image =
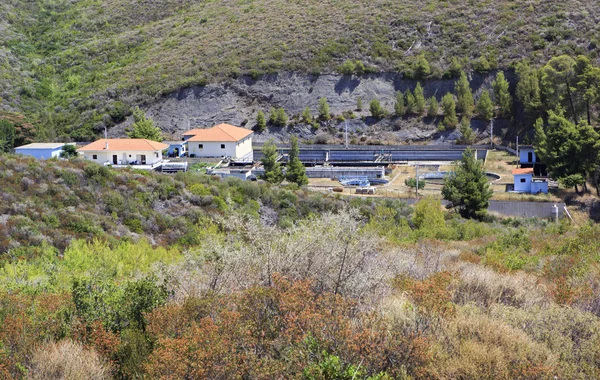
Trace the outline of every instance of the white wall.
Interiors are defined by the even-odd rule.
[[[190,155],[195,154],[196,157],[217,157],[228,156],[234,158],[240,158],[249,153],[252,152],[252,141],[251,137],[247,137],[247,138],[238,142],[198,142],[188,141],[188,150]],[[222,148],[222,144],[226,147]],[[202,144],[202,148],[198,147]]]
[[[161,161],[162,159],[162,151],[89,151],[83,153],[85,158],[96,163],[103,164],[108,161],[111,164],[113,164],[113,155],[117,155],[117,160],[120,160],[122,165],[128,165],[132,161],[138,160],[138,164],[141,164],[141,155],[146,155],[146,165],[152,165]],[[92,158],[96,154],[96,159]]]
[[[518,192],[531,193],[532,174],[523,174],[519,175],[514,175],[514,191]],[[523,179],[526,182],[522,182]]]

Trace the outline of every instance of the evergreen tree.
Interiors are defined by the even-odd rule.
[[[278,155],[277,148],[272,139],[265,143],[262,150],[263,154],[262,162],[264,169],[264,178],[267,182],[272,183],[281,183],[283,179],[283,175],[281,167],[277,159]]]
[[[360,97],[358,97],[357,101],[356,110],[359,111],[359,112],[363,110],[363,105],[362,98]]]
[[[147,118],[145,112],[138,107],[134,107],[133,114],[134,121],[132,125],[132,129],[126,134],[131,138],[142,139],[146,139],[156,141],[162,141],[162,134],[160,129],[156,126],[154,122],[151,118]]]
[[[442,106],[444,114],[443,124],[448,128],[455,128],[458,123],[458,119],[456,113],[456,105],[452,94],[448,93],[442,98]]]
[[[432,96],[429,101],[428,114],[428,116],[433,117],[437,116],[439,109],[439,104],[435,96]]]
[[[405,111],[407,115],[410,115],[414,113],[416,109],[415,104],[415,99],[414,95],[409,91],[411,90],[407,90],[405,97],[406,101],[406,107]]]
[[[553,57],[541,70],[541,78],[542,90],[545,106],[549,109],[554,110],[560,107],[567,110],[574,122],[578,122],[579,118],[575,106],[575,101],[573,91],[576,85],[576,72],[575,74],[576,63],[574,59],[567,55]]]
[[[418,82],[414,91],[415,107],[416,113],[420,115],[425,111],[425,105],[426,101],[425,100],[423,87]]]
[[[282,127],[287,125],[289,118],[284,109],[285,108],[282,108],[276,109],[272,107],[270,111],[270,115],[269,120],[271,124]]]
[[[409,177],[405,179],[405,186],[409,187],[411,189],[416,189],[417,187],[417,183],[416,178],[412,177]],[[420,180],[418,184],[418,189],[420,190],[425,188],[425,182],[424,180]]]
[[[489,121],[493,118],[494,114],[494,107],[492,102],[488,91],[484,90],[481,95],[478,101],[477,106],[477,111],[481,116],[484,119]]]
[[[460,77],[461,73],[463,72],[461,63],[459,61],[456,57],[452,57],[451,64],[449,69],[449,73],[452,78],[456,78]]]
[[[509,84],[505,77],[503,72],[499,71],[496,76],[496,79],[492,82],[492,86],[495,100],[496,104],[499,108],[499,112],[501,117],[510,117],[512,110],[512,98],[509,91]]]
[[[0,153],[5,153],[9,152],[14,148],[16,137],[16,130],[13,124],[7,120],[0,119]]]
[[[414,65],[413,71],[414,73],[414,77],[418,79],[424,79],[428,77],[431,73],[431,69],[429,64],[424,54],[422,52],[418,57]]]
[[[330,108],[328,104],[327,99],[323,97],[319,99],[318,111],[320,119],[325,121],[330,119]]]
[[[78,156],[77,147],[73,144],[68,144],[64,146],[63,146],[61,151],[59,155],[60,158],[67,158],[76,157]]]
[[[301,115],[302,119],[305,123],[311,123],[312,121],[312,116],[310,108],[307,106],[304,110]]]
[[[466,218],[470,218],[481,219],[487,215],[487,209],[489,204],[489,200],[493,193],[484,171],[482,163],[477,160],[472,149],[468,148],[463,154],[462,158],[456,170],[445,178],[442,190],[442,194],[460,214]]]
[[[542,104],[541,101],[541,95],[539,81],[539,73],[535,68],[531,68],[527,62],[522,62],[516,65],[516,72],[519,79],[518,80],[516,90],[516,96],[524,104],[526,115],[532,122],[538,118],[539,116]]]
[[[600,67],[593,66],[589,58],[582,56],[578,56],[576,62],[577,90],[584,104],[583,106],[586,112],[588,124],[592,124],[592,112],[593,105],[600,103]]]
[[[379,100],[377,99],[373,99],[370,103],[370,109],[371,115],[375,118],[383,118],[385,115],[385,111],[381,105]]]
[[[458,112],[470,117],[472,114],[474,105],[474,101],[472,92],[466,73],[462,72],[459,80],[455,84],[457,98],[457,102],[456,104]]]
[[[256,119],[256,128],[260,131],[264,131],[266,128],[266,120],[264,112],[261,110],[259,110]]]
[[[289,161],[287,166],[286,175],[286,179],[290,182],[296,183],[301,186],[308,184],[308,179],[305,168],[301,161],[299,159],[299,154],[298,139],[295,135],[291,139],[291,147],[289,155]]]
[[[405,111],[404,97],[403,93],[399,90],[396,94],[396,101],[394,107],[395,112],[396,116],[401,117],[405,115],[406,109]]]
[[[460,123],[460,130],[461,136],[458,140],[459,143],[465,145],[472,145],[474,142],[475,138],[475,134],[472,129],[470,123],[471,125],[471,122],[469,118],[465,116],[463,116]]]
[[[574,187],[578,191],[577,185],[583,185],[587,191],[585,181],[596,169],[600,163],[600,135],[584,121],[576,125],[560,114],[550,111],[547,127],[544,131],[543,119],[538,119],[535,124],[535,151],[540,160],[545,163],[551,177],[558,180],[568,187]]]

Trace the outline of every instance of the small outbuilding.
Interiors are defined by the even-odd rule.
[[[252,139],[253,131],[227,124],[220,124],[213,127],[205,129],[194,129],[183,134],[184,141],[188,142],[188,148],[190,157],[224,157],[243,162],[252,162],[253,158]]]
[[[102,164],[120,166],[127,166],[136,165],[145,166],[149,169],[161,164],[163,160],[163,150],[168,149],[169,145],[163,143],[145,139],[100,139],[77,150],[87,159]]]
[[[15,148],[15,153],[18,154],[34,157],[38,159],[47,159],[51,158],[58,157],[62,151],[63,147],[68,144],[62,143],[32,143],[26,145]]]
[[[543,178],[534,178],[534,168],[522,168],[520,169],[514,169],[512,173],[514,177],[514,191],[520,193],[526,193],[533,194],[544,193],[544,194],[548,193],[548,183],[547,179]]]

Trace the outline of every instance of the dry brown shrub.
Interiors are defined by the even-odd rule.
[[[553,353],[548,347],[535,341],[524,332],[483,314],[476,308],[468,307],[460,309],[455,318],[450,321],[441,329],[437,331],[436,337],[439,344],[434,371],[441,379],[548,379],[553,377],[557,363],[557,354]]]
[[[66,340],[56,343],[49,343],[38,348],[34,353],[29,367],[28,378],[32,380],[102,380],[110,378],[110,368],[98,354],[94,351],[86,348],[80,344]]]
[[[453,301],[458,304],[463,304],[473,303],[479,306],[487,307],[494,304],[503,304],[520,307],[526,307],[536,305],[545,305],[549,303],[551,298],[547,288],[534,277],[521,272],[513,274],[502,274],[485,267],[468,263],[463,263],[455,269],[460,273],[460,281],[455,282],[454,297]]]

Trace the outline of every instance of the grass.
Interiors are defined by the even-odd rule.
[[[105,125],[110,126],[123,120],[130,105],[147,103],[183,87],[224,80],[246,74],[254,77],[284,71],[307,73],[334,73],[345,60],[352,59],[363,61],[369,71],[396,71],[411,75],[418,55],[423,52],[431,66],[431,76],[440,78],[449,67],[451,58],[459,58],[466,67],[478,67],[482,57],[488,61],[490,69],[510,67],[515,61],[528,58],[535,62],[543,62],[554,55],[587,53],[586,46],[596,42],[599,29],[592,16],[600,11],[600,5],[594,2],[560,1],[437,1],[406,1],[380,0],[368,2],[342,1],[225,0],[217,1],[166,0],[141,4],[134,0],[38,0],[33,2],[10,0],[0,5],[0,21],[5,21],[7,28],[0,37],[0,47],[6,59],[0,60],[1,76],[4,104],[21,110],[44,126],[39,138],[91,139]]]

